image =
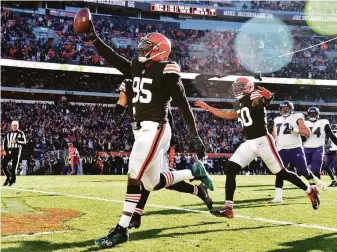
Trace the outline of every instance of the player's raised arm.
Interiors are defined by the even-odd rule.
[[[238,116],[235,110],[224,111],[224,110],[217,109],[211,106],[200,100],[198,100],[194,103],[195,105],[196,106],[201,107],[201,108],[210,112],[216,116],[225,119],[230,120],[234,120],[238,118]]]
[[[107,45],[97,36],[94,25],[91,19],[89,21],[89,27],[87,32],[86,33],[89,39],[92,41],[98,52],[101,56],[115,67],[126,76],[131,77],[131,62],[118,54],[112,48]]]
[[[257,88],[258,90],[253,91],[251,94],[252,106],[255,107],[259,107],[268,106],[271,102],[273,99],[273,94],[267,89],[263,87],[258,86]]]

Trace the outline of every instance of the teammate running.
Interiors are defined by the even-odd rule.
[[[275,139],[278,152],[285,167],[288,167],[289,164],[296,168],[298,176],[304,176],[311,184],[313,183],[320,186],[324,190],[326,186],[323,182],[316,177],[308,168],[303,149],[301,136],[310,136],[310,130],[305,124],[304,115],[300,113],[294,113],[294,104],[289,101],[285,101],[280,104],[280,110],[281,116],[279,116],[274,119],[273,136]],[[276,175],[275,188],[275,196],[271,203],[282,203],[282,197],[283,179]]]
[[[221,209],[210,210],[212,214],[229,218],[234,218],[233,203],[234,195],[236,187],[236,176],[239,171],[250,163],[255,157],[260,156],[272,173],[277,175],[281,178],[292,183],[306,192],[311,200],[313,209],[318,209],[320,202],[318,189],[314,186],[308,186],[294,173],[287,170],[284,166],[278,153],[277,153],[273,137],[268,133],[266,125],[266,109],[265,107],[269,105],[273,98],[273,93],[262,87],[258,87],[254,90],[254,83],[244,77],[239,77],[232,85],[232,92],[238,101],[234,105],[234,109],[229,111],[225,111],[214,108],[199,100],[194,104],[209,111],[216,116],[221,118],[233,120],[238,119],[241,123],[243,127],[245,136],[247,140],[239,146],[239,147],[231,157],[227,167],[227,172],[225,190],[226,197],[225,202]]]
[[[171,136],[171,128],[167,121],[168,108],[172,98],[180,109],[183,117],[189,129],[190,137],[190,146],[202,157],[205,152],[205,148],[197,132],[194,117],[187,100],[180,76],[180,69],[177,63],[166,61],[171,51],[171,43],[169,39],[160,33],[151,33],[142,38],[138,46],[138,56],[130,61],[121,56],[108,46],[97,36],[92,20],[90,20],[90,24],[86,34],[101,55],[128,78],[133,80],[133,89],[132,108],[135,121],[132,125],[135,140],[129,160],[128,182],[126,196],[124,203],[123,213],[119,222],[115,228],[111,229],[108,235],[96,240],[96,244],[102,247],[111,247],[128,241],[129,237],[127,228],[137,205],[141,197],[142,187],[149,191],[166,187],[187,179],[199,179],[212,189],[213,185],[202,163],[198,162],[188,170],[161,172],[164,164],[165,155],[169,147]]]

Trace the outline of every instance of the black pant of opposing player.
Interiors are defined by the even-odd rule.
[[[9,185],[9,186],[13,185],[16,181],[16,171],[21,161],[21,150],[13,150],[7,152],[7,155],[5,155],[1,163],[1,168],[4,172],[6,176],[6,180],[4,184],[4,186]],[[12,159],[12,164],[11,169],[8,168],[8,164]]]

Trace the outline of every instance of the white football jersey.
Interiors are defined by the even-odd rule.
[[[202,158],[203,162],[203,164],[207,164],[208,163],[207,158],[208,160],[208,156],[207,155]]]
[[[300,135],[292,132],[290,131],[289,126],[291,126],[298,129],[297,121],[300,119],[304,119],[304,115],[300,113],[295,113],[287,117],[279,116],[274,119],[274,131],[276,138],[275,137],[276,143],[276,145],[279,150],[284,149],[288,149],[297,148],[302,146],[302,141]]]
[[[325,127],[328,123],[329,126],[329,121],[326,119],[320,119],[314,122],[308,121],[310,120],[305,121],[305,123],[310,130],[310,135],[304,143],[304,147],[307,148],[317,148],[323,146],[324,146],[325,142],[326,135],[325,131]]]

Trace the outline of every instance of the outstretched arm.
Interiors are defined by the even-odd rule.
[[[234,120],[238,118],[236,111],[232,110],[226,111],[218,109],[215,108],[211,106],[200,100],[197,100],[194,104],[199,107],[210,112],[216,116],[225,119],[230,120]]]
[[[101,56],[115,67],[121,72],[128,77],[131,77],[131,62],[118,54],[110,47],[103,42],[97,35],[92,20],[90,20],[89,27],[89,29],[86,34],[90,40],[92,40],[94,45]]]

